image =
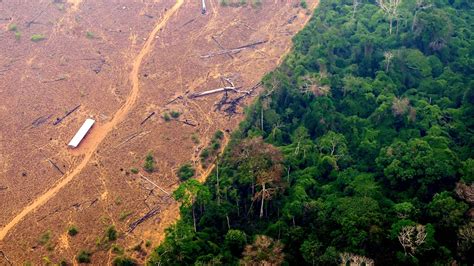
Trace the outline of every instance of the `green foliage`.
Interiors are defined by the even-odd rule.
[[[116,230],[114,225],[111,225],[107,227],[105,232],[105,236],[108,240],[109,241],[114,241],[116,240],[118,235],[117,230]]]
[[[44,245],[48,243],[50,241],[52,233],[49,229],[48,231],[47,231],[42,234],[41,235],[38,242],[39,242],[40,245]]]
[[[195,172],[195,170],[192,166],[191,164],[184,164],[178,169],[177,174],[181,181],[185,181],[194,176]]]
[[[150,240],[146,240],[145,243],[145,247],[149,248],[150,246],[151,248],[152,242],[151,240]]]
[[[79,232],[78,228],[74,225],[70,225],[72,226],[69,226],[67,230],[68,234],[68,235],[73,236],[77,235]]]
[[[152,173],[155,169],[155,162],[152,152],[148,153],[145,159],[144,168],[146,172]]]
[[[217,130],[219,131],[216,131],[213,137],[214,140],[222,140],[224,136],[224,134],[221,130]]]
[[[13,23],[9,24],[7,28],[9,32],[10,31],[16,32],[18,31],[18,27],[17,24]]]
[[[137,265],[137,263],[134,259],[124,256],[120,256],[113,259],[115,260],[112,261],[112,265],[117,266],[132,266]]]
[[[308,7],[307,2],[305,0],[301,0],[300,2],[300,6],[305,9]]]
[[[138,174],[139,172],[138,168],[134,168],[136,167],[132,168],[131,167],[130,172],[134,174]]]
[[[227,247],[234,255],[238,255],[242,253],[243,247],[246,245],[247,241],[247,237],[245,233],[239,230],[231,229],[226,233],[224,242]]]
[[[433,199],[428,205],[428,214],[432,217],[436,224],[441,228],[456,228],[460,226],[463,221],[463,217],[465,213],[469,207],[466,203],[455,200],[448,192],[444,191],[444,192],[436,194]]]
[[[45,39],[46,37],[42,34],[33,34],[31,37],[31,41],[35,42],[39,42]]]
[[[16,40],[20,40],[22,35],[21,32],[17,31],[15,33],[15,38]]]
[[[90,251],[85,250],[81,250],[76,257],[77,262],[80,263],[89,263],[91,262],[91,258],[92,254]]]
[[[119,255],[123,255],[124,253],[124,249],[120,246],[117,244],[112,244],[111,249],[112,253]]]
[[[172,110],[170,113],[171,117],[175,119],[177,119],[181,114],[180,112]]]
[[[125,221],[125,219],[126,219],[131,215],[133,214],[133,211],[122,211],[119,216],[119,221]]]
[[[171,119],[168,113],[164,113],[163,115],[163,119],[167,122],[171,120]]]
[[[87,31],[86,33],[86,37],[89,39],[94,39],[95,38],[95,34],[93,32]]]
[[[192,140],[195,145],[196,143],[196,145],[200,143],[199,136],[195,133],[193,133],[191,137]]]
[[[461,198],[474,179],[474,35],[472,5],[469,1],[401,1],[391,34],[388,16],[374,0],[361,2],[355,11],[353,1],[321,0],[315,14],[304,30],[294,37],[294,48],[279,68],[265,76],[262,82],[268,90],[246,112],[246,118],[234,133],[223,155],[219,157],[219,166],[203,184],[191,179],[181,184],[173,195],[181,204],[181,220],[167,231],[166,239],[151,255],[149,264],[208,265],[227,265],[269,263],[291,265],[339,265],[341,253],[352,254],[373,259],[376,265],[447,265],[455,262],[461,265],[473,265],[472,222],[467,214],[469,207]],[[200,155],[203,164],[209,161],[223,143],[215,136]],[[401,246],[400,234],[405,234],[405,240],[415,243],[415,249]]]

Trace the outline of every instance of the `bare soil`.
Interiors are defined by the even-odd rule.
[[[119,230],[119,239],[115,242],[126,249],[126,253],[143,262],[152,249],[143,243],[149,239],[155,247],[164,237],[164,229],[175,222],[179,215],[177,204],[130,169],[135,168],[166,191],[172,192],[179,182],[175,172],[183,163],[192,162],[198,170],[198,178],[203,181],[212,169],[212,164],[204,168],[199,162],[199,152],[208,145],[215,131],[226,131],[226,139],[242,119],[243,106],[239,107],[239,114],[229,117],[223,111],[216,111],[214,106],[223,94],[192,99],[188,96],[196,92],[222,87],[222,78],[229,78],[243,90],[252,87],[268,72],[276,67],[291,47],[291,37],[304,26],[318,2],[308,0],[308,10],[298,7],[299,1],[263,1],[262,5],[223,6],[216,0],[207,1],[208,13],[201,15],[201,1],[180,0],[142,1],[46,1],[0,1],[0,136],[0,248],[15,266],[29,261],[34,265],[46,264],[48,260],[56,263],[63,259],[73,262],[78,252],[83,249],[92,251],[93,265],[107,265],[115,255],[106,247],[97,245],[106,227],[113,224]],[[98,121],[78,149],[68,149],[67,143],[88,116]],[[202,55],[242,46],[260,40],[268,42],[230,55],[225,54],[207,58]],[[130,224],[156,206],[160,207],[160,213],[140,225],[131,233],[127,233]],[[156,161],[156,169],[152,174],[143,171],[144,158],[151,151]],[[166,121],[161,116],[172,111],[180,112],[179,118]],[[79,109],[54,126],[54,121],[78,105]],[[74,237],[67,235],[66,229],[74,224],[80,232]],[[45,39],[38,42],[29,40],[33,34],[42,34]],[[49,230],[50,239],[45,242],[39,239]],[[142,243],[142,251],[131,250],[138,243]],[[8,262],[0,255],[0,266]],[[248,97],[243,105],[249,104],[253,97]],[[150,119],[142,123],[154,111]]]

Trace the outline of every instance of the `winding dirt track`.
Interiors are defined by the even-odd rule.
[[[0,242],[7,236],[8,232],[26,216],[51,199],[77,175],[81,172],[91,159],[98,147],[110,132],[121,122],[125,119],[130,111],[134,106],[138,98],[140,90],[139,77],[139,71],[144,59],[151,51],[153,42],[158,32],[166,25],[168,21],[178,10],[183,4],[185,0],[177,0],[174,6],[166,12],[162,18],[155,26],[153,30],[149,35],[141,50],[133,61],[132,68],[130,75],[130,80],[132,84],[132,88],[125,102],[114,115],[111,121],[103,125],[96,126],[93,137],[89,141],[87,148],[83,153],[84,157],[80,164],[65,175],[55,185],[35,199],[19,213],[4,227],[0,231]]]

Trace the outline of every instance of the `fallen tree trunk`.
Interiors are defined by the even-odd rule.
[[[196,124],[191,121],[187,119],[185,120],[181,120],[179,121],[187,125],[195,127],[198,125]]]
[[[135,138],[143,136],[150,133],[150,131],[140,131],[142,132],[137,132],[130,135],[124,139],[121,143],[114,147],[117,148],[125,144]]]
[[[194,93],[189,96],[191,98],[196,98],[206,96],[208,95],[217,93],[222,92],[231,91],[238,92],[237,88],[235,87],[222,87],[224,88],[220,88],[206,91],[202,92]]]
[[[264,41],[259,41],[249,44],[231,49],[221,51],[207,54],[208,55],[202,55],[201,58],[208,58],[220,55],[229,54],[235,54],[240,52],[245,49],[251,48],[256,46],[259,45],[263,44],[267,42],[267,40],[262,40]]]
[[[219,47],[219,48],[223,50],[227,50],[226,48],[222,46],[218,40],[213,36],[211,37],[214,41]],[[231,58],[234,59],[234,56],[233,58],[232,54],[228,53],[227,55]]]
[[[80,104],[78,105],[74,108],[66,113],[63,117],[59,118],[57,118],[55,122],[54,121],[53,125],[56,125],[60,123],[66,118],[70,115],[77,110],[78,110],[81,105]]]
[[[144,119],[140,124],[141,125],[142,125],[154,115],[155,115],[155,112],[154,111]]]
[[[51,113],[50,115],[44,116],[42,116],[33,121],[31,124],[33,127],[37,127],[44,123],[53,116],[52,115]]]
[[[151,210],[143,216],[129,225],[129,228],[128,233],[131,233],[136,227],[150,218],[154,216],[160,212],[161,210],[159,206],[157,206]]]
[[[63,176],[64,174],[64,173],[52,160],[48,159],[47,159],[53,167],[59,171]]]
[[[170,193],[165,190],[149,179],[143,175],[141,174],[139,174],[141,177],[153,185],[159,189],[168,196],[170,196]]]
[[[4,252],[0,250],[0,257],[3,257],[9,265],[13,265],[13,264],[9,259]]]

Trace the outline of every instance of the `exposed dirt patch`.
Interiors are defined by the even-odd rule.
[[[92,250],[94,264],[108,263],[112,255],[107,249],[96,244],[107,226],[114,224],[120,233],[117,244],[126,247],[141,241],[150,240],[155,245],[163,239],[163,230],[178,218],[178,205],[130,169],[135,168],[169,193],[177,186],[176,168],[187,161],[195,164],[202,180],[211,171],[212,165],[201,169],[198,154],[209,142],[216,130],[232,131],[243,117],[240,113],[228,119],[223,112],[216,112],[214,106],[223,94],[193,99],[188,97],[191,93],[222,87],[222,78],[229,78],[244,90],[250,88],[281,61],[282,57],[291,47],[291,38],[309,18],[310,11],[297,7],[298,1],[264,1],[261,7],[222,7],[217,0],[208,1],[208,14],[201,15],[200,1],[130,1],[108,2],[75,0],[66,2],[40,1],[33,3],[0,3],[0,28],[6,29],[1,33],[0,54],[0,138],[0,247],[17,265],[27,260],[39,265],[45,255],[55,263],[64,258],[71,261],[80,249]],[[69,150],[66,144],[87,116],[98,121],[79,149]],[[127,234],[128,225],[158,205],[162,211],[139,226],[133,233]],[[239,47],[259,40],[267,40],[263,44],[231,54],[224,54],[207,58],[201,56]],[[150,174],[143,171],[144,156],[151,151],[156,161],[156,170]],[[64,232],[71,222],[79,227],[79,234],[71,239]],[[49,230],[52,234],[48,244],[38,244],[39,235]],[[126,251],[142,261],[151,248],[144,247],[142,252]],[[79,108],[56,126],[53,122],[79,104]],[[167,122],[161,116],[174,111],[180,113],[179,118]],[[35,43],[29,39],[35,34],[41,34],[46,39]],[[17,33],[8,30],[11,23],[17,24]],[[317,2],[309,1],[312,10]],[[251,101],[251,96],[244,103]]]

